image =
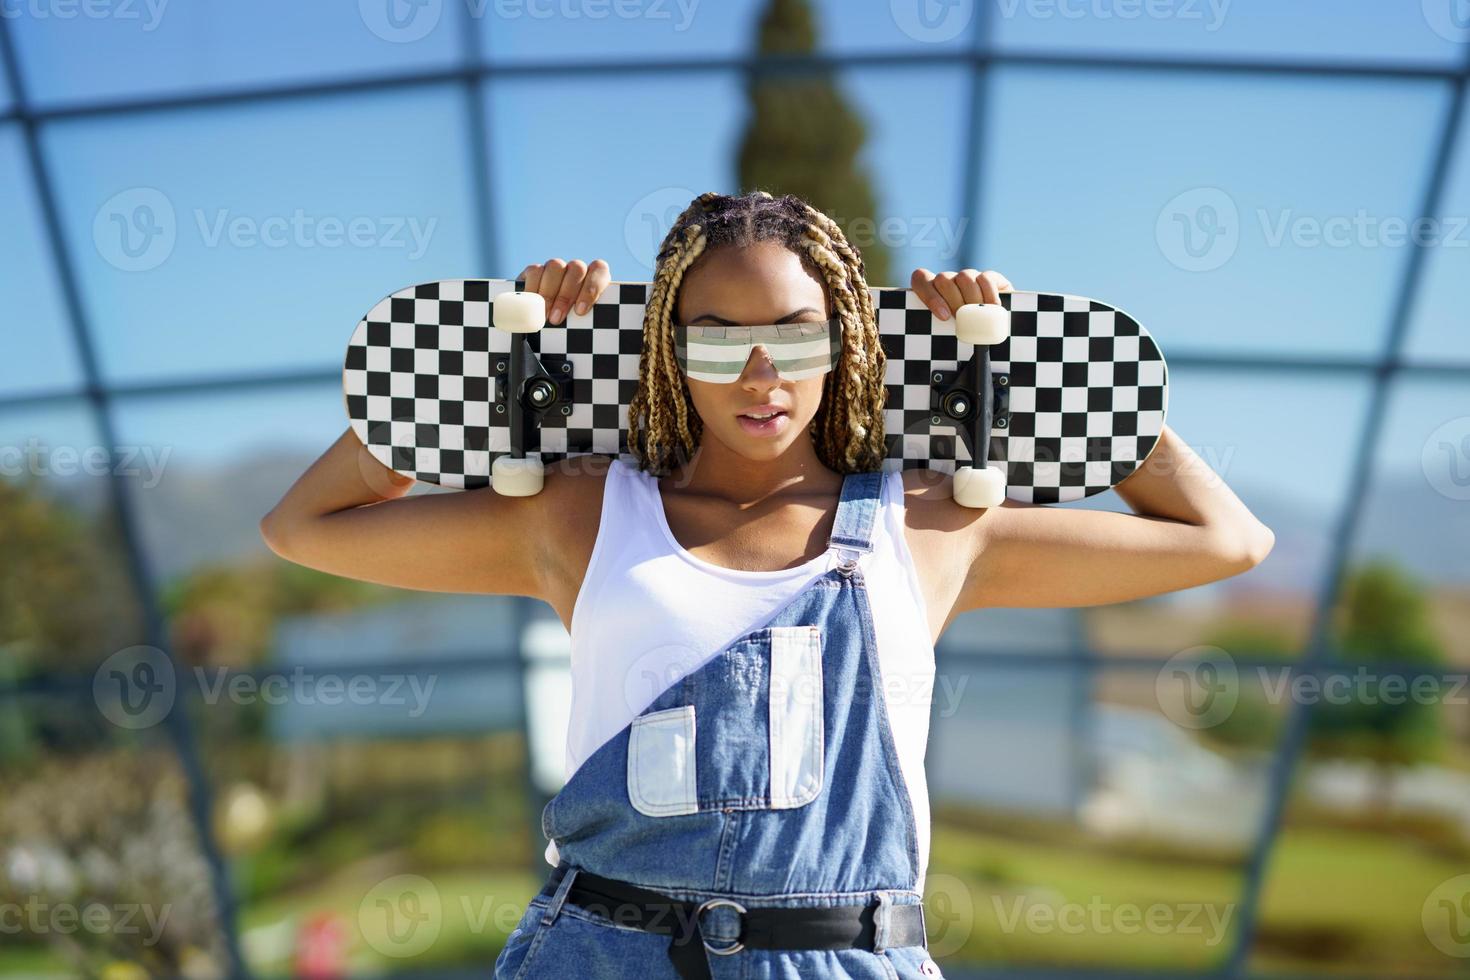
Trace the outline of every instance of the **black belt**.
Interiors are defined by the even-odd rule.
[[[622,925],[633,926],[654,933],[673,935],[667,954],[683,980],[710,980],[708,955],[727,955],[745,949],[874,949],[876,933],[875,912],[879,905],[877,901],[862,906],[746,908],[732,899],[718,898],[701,903],[677,900],[662,893],[579,870],[565,899]],[[926,945],[922,904],[893,905],[889,904],[886,947]],[[706,909],[723,905],[734,907],[740,914],[740,933],[734,942],[725,946],[711,946],[702,935],[699,916]]]

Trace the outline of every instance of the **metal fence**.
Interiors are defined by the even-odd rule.
[[[1409,65],[996,52],[987,45],[989,5],[981,4],[968,50],[886,54],[821,54],[789,58],[682,58],[633,62],[544,62],[508,65],[486,63],[473,25],[466,25],[462,65],[449,69],[201,94],[184,94],[51,109],[32,109],[20,71],[10,24],[0,17],[0,46],[15,104],[0,121],[21,131],[29,170],[17,178],[28,182],[43,218],[46,249],[59,277],[66,314],[84,375],[83,387],[0,397],[0,411],[86,400],[103,446],[118,446],[114,410],[120,401],[140,396],[185,395],[233,389],[251,391],[337,379],[337,370],[308,370],[138,383],[110,383],[100,372],[94,335],[59,214],[56,183],[40,147],[39,129],[61,119],[121,118],[141,113],[347,94],[451,83],[464,86],[471,154],[465,165],[474,177],[479,265],[490,274],[510,274],[497,245],[489,188],[490,162],[481,82],[514,77],[614,76],[634,72],[679,76],[728,71],[780,75],[865,66],[960,65],[969,71],[971,91],[965,173],[972,176],[987,166],[984,126],[991,69],[1010,65],[1156,73],[1165,78],[1176,73],[1432,79],[1452,86],[1453,96],[1432,138],[1432,167],[1417,214],[1437,215],[1445,198],[1452,153],[1459,139],[1470,79],[1470,51],[1458,70]],[[1341,594],[1345,566],[1357,533],[1391,383],[1405,377],[1470,380],[1470,365],[1406,363],[1400,354],[1423,273],[1424,249],[1416,243],[1404,267],[1381,351],[1370,359],[1315,357],[1261,357],[1196,354],[1170,357],[1175,366],[1200,366],[1239,372],[1372,373],[1367,422],[1352,447],[1351,482],[1358,488],[1335,518],[1328,572],[1317,595],[1308,645],[1292,671],[1325,674],[1348,669],[1334,662],[1327,640],[1329,617]],[[1289,781],[1302,752],[1311,706],[1294,703],[1271,769],[1268,803],[1249,858],[1239,903],[1239,928],[1221,975],[1244,975],[1256,930],[1263,881],[1282,823]],[[236,903],[210,823],[211,785],[187,711],[172,711],[166,733],[189,781],[194,822],[209,864],[234,972],[245,976],[236,930]],[[136,518],[135,487],[116,474],[109,481],[111,503],[120,523],[123,558],[146,623],[145,643],[168,651],[168,635]],[[1025,666],[1039,670],[1071,670],[1099,662],[1080,645],[1047,657],[972,656],[939,649],[940,666],[964,656],[966,669]],[[89,702],[92,677],[56,674],[0,686],[0,711],[10,699],[50,693]],[[965,181],[964,213],[978,218],[966,227],[960,255],[972,257],[983,219],[976,179]],[[1079,976],[1080,970],[1008,969],[976,975]],[[1107,669],[1158,669],[1159,660],[1108,658]],[[1431,669],[1421,664],[1381,664],[1381,670],[1412,675]],[[452,669],[452,663],[415,659],[418,668]]]

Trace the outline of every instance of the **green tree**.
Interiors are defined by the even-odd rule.
[[[132,589],[120,560],[121,545],[111,522],[61,501],[38,480],[0,480],[0,553],[10,559],[0,563],[0,676],[40,669],[90,669],[117,649],[141,642],[141,620]]]
[[[866,125],[844,97],[829,71],[803,71],[799,73],[752,76],[748,88],[751,112],[739,152],[738,169],[741,188],[798,195],[833,218],[862,255],[869,286],[890,286],[890,256],[876,235],[877,207],[872,180],[857,159],[866,139]],[[758,25],[757,51],[762,55],[797,56],[813,53],[816,46],[817,29],[808,0],[770,0]]]
[[[1238,698],[1235,708],[1217,724],[1198,732],[1202,738],[1231,748],[1272,751],[1279,743],[1286,714],[1270,703],[1263,685],[1254,683],[1255,671],[1242,668],[1239,673]],[[1233,657],[1262,658],[1280,658],[1283,671],[1296,651],[1289,631],[1281,625],[1226,618],[1216,624],[1202,642],[1222,649]]]
[[[1439,758],[1445,745],[1444,714],[1439,699],[1413,695],[1414,677],[1405,677],[1397,689],[1387,687],[1384,666],[1396,662],[1432,667],[1444,664],[1447,656],[1434,634],[1422,585],[1389,560],[1373,560],[1349,572],[1333,630],[1334,644],[1343,664],[1354,667],[1347,699],[1323,696],[1310,715],[1309,750],[1317,757],[1368,760],[1378,770],[1373,803],[1382,812],[1392,804],[1396,768]],[[1429,689],[1444,694],[1442,685]],[[1360,674],[1368,683],[1358,684]]]
[[[170,582],[161,595],[161,605],[170,623],[170,641],[176,654],[184,664],[247,665],[267,661],[277,622],[285,616],[337,612],[400,601],[412,594],[407,591],[335,576],[268,556],[257,560],[201,566]]]

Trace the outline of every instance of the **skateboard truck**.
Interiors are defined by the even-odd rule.
[[[497,372],[496,406],[509,415],[510,451],[495,458],[491,468],[491,483],[497,493],[508,496],[531,496],[540,492],[544,483],[544,468],[540,459],[525,456],[525,447],[543,415],[559,402],[565,400],[556,381],[530,348],[527,335],[539,331],[546,323],[545,299],[532,292],[503,292],[493,297],[492,326],[511,334],[511,350],[504,360],[505,370]],[[558,367],[565,373],[569,371],[569,363]]]
[[[971,456],[978,459],[976,443],[985,428],[983,415],[984,407],[978,393],[981,383],[974,358],[961,371],[935,371],[932,376],[930,425],[949,425],[955,427]],[[990,378],[991,396],[991,428],[1007,429],[1009,414],[1009,377],[1004,374],[992,374]]]
[[[1009,377],[991,374],[990,348],[1006,340],[1010,334],[1009,311],[1000,305],[964,304],[955,314],[956,335],[961,342],[973,345],[971,359],[957,372],[934,372],[931,399],[931,423],[940,425],[947,420],[957,429],[970,455],[971,463],[967,466],[956,466],[953,476],[955,502],[967,508],[986,508],[1000,505],[1006,494],[1007,467],[988,463],[992,427],[1005,428],[1009,422]]]
[[[511,401],[519,401],[522,424],[518,430],[512,432],[512,446],[522,450],[534,429],[540,427],[543,418],[561,405],[561,414],[570,416],[572,399],[570,387],[572,364],[569,360],[541,360],[528,344],[512,344],[516,349],[509,354],[497,357],[494,367],[495,392],[494,411],[508,420],[512,415]],[[512,382],[511,358],[518,360],[520,382]],[[511,392],[520,392],[519,398],[511,399]]]

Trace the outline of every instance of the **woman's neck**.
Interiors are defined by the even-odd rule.
[[[810,435],[806,434],[780,456],[769,460],[752,460],[736,453],[713,438],[705,438],[687,463],[675,468],[668,478],[668,488],[722,499],[738,505],[755,505],[773,496],[789,493],[831,494],[842,484],[842,476],[826,466],[817,455]]]

